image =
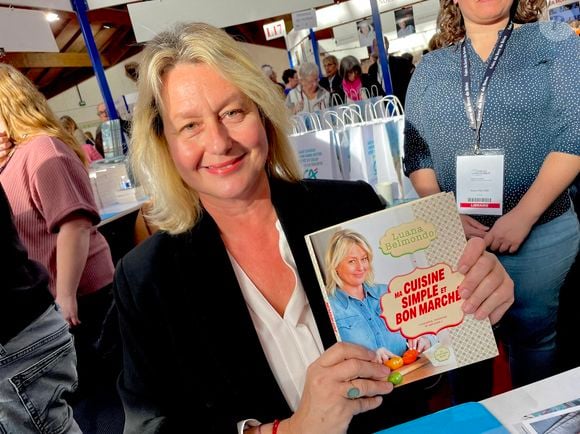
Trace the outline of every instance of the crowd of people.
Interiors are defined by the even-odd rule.
[[[378,296],[388,288],[372,280],[372,249],[364,238],[353,231],[338,231],[330,241],[326,259],[327,293],[322,294],[304,237],[309,233],[382,209],[384,205],[371,186],[363,181],[303,180],[288,138],[289,114],[310,112],[384,93],[379,66],[365,75],[358,58],[325,56],[323,80],[316,64],[305,62],[282,73],[283,85],[270,65],[256,66],[227,32],[205,23],[181,24],[158,34],[146,44],[139,66],[138,99],[131,124],[130,159],[132,173],[150,197],[146,219],[159,230],[113,265],[109,244],[96,228],[100,218],[88,177],[89,162],[102,158],[104,151],[90,142],[71,117],[57,118],[45,98],[21,72],[6,64],[0,64],[0,235],[9,255],[0,297],[7,316],[0,316],[0,432],[45,433],[39,427],[58,426],[61,432],[81,432],[69,405],[99,381],[99,345],[106,317],[113,312],[124,354],[117,385],[124,410],[125,433],[173,433],[192,426],[201,432],[260,434],[325,433],[371,433],[427,414],[435,380],[426,378],[393,391],[383,360],[410,347],[426,351],[435,341],[424,337],[411,341],[396,333],[357,335],[338,343],[327,310],[327,297],[345,324],[355,315],[365,315],[368,328],[377,329]],[[395,90],[406,104],[405,169],[420,197],[447,190],[456,194],[468,243],[456,267],[464,276],[460,286],[463,311],[478,320],[489,319],[508,345],[513,385],[524,385],[554,373],[559,291],[579,252],[580,228],[568,191],[580,171],[580,87],[570,85],[580,73],[580,40],[562,24],[539,22],[544,0],[499,0],[482,6],[474,0],[442,0],[435,47]],[[490,396],[481,380],[491,371],[491,363],[481,363],[469,371],[455,371],[456,382]],[[18,391],[19,377],[49,358],[54,362],[37,372],[41,387]],[[490,173],[485,196],[471,172]],[[344,309],[346,299],[363,301],[366,306]],[[109,120],[103,103],[97,108],[100,119]]]
[[[292,114],[316,112],[331,107],[355,102],[385,95],[383,74],[378,61],[378,50],[375,37],[373,37],[371,58],[373,62],[366,73],[363,68],[360,60],[351,55],[344,56],[339,62],[336,56],[330,54],[325,56],[322,61],[325,73],[322,78],[317,64],[310,62],[305,62],[300,65],[297,72],[297,80],[286,86],[286,105],[290,110]],[[405,57],[389,55],[389,70],[393,94],[404,104],[406,91],[414,69],[412,61]],[[386,48],[388,49],[388,42],[385,37]]]

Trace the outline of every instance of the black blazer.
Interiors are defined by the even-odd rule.
[[[200,222],[189,232],[175,236],[161,232],[154,235],[125,256],[116,267],[115,292],[124,349],[124,362],[119,387],[126,414],[126,432],[142,433],[157,432],[201,432],[236,433],[236,423],[244,419],[255,418],[264,422],[290,417],[291,412],[267,362],[229,259],[215,223],[208,214],[204,214]],[[362,182],[320,181],[287,182],[271,181],[272,199],[292,252],[325,348],[329,347],[336,341],[304,240],[304,235],[333,224],[381,209],[382,204],[370,186]],[[398,395],[384,411],[377,410],[355,418],[349,432],[358,433],[372,432],[417,415],[416,411],[409,414],[409,407],[417,409],[415,393],[406,401],[402,388],[395,391],[392,396]]]
[[[319,85],[331,93],[330,101],[330,105],[338,105],[346,103],[345,98],[345,94],[342,85],[342,77],[337,73],[331,83],[328,77],[322,77],[319,82]],[[340,99],[340,103],[336,104],[335,103],[336,98],[333,98],[333,95],[337,95]]]

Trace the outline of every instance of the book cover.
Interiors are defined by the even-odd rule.
[[[567,408],[551,412],[532,418],[526,419],[522,422],[522,426],[526,433],[533,434],[578,434],[580,431],[580,405]]]
[[[479,320],[463,313],[458,286],[464,277],[454,269],[465,247],[466,241],[453,194],[441,193],[369,214],[307,235],[305,238],[326,304],[329,317],[338,340],[357,343],[377,352],[377,359],[401,374],[393,382],[405,384],[498,355],[498,349],[489,320]]]

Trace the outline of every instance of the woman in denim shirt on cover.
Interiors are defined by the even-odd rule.
[[[326,290],[335,321],[342,340],[364,346],[376,352],[378,361],[383,362],[395,355],[401,355],[409,348],[414,348],[421,352],[429,348],[436,338],[423,336],[407,341],[399,332],[390,332],[381,316],[380,297],[389,290],[386,285],[373,283],[374,276],[372,266],[373,253],[369,244],[363,236],[353,231],[347,230],[340,230],[335,233],[330,241],[325,260],[327,273],[327,281]]]

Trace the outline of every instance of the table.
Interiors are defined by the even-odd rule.
[[[143,200],[128,202],[129,203],[115,204],[104,208],[100,210],[101,221],[98,225],[98,227],[105,225],[111,222],[135,211],[138,211],[144,203],[146,203],[148,199],[143,199]]]
[[[104,208],[100,210],[101,222],[97,225],[97,229],[101,232],[106,239],[110,247],[113,261],[114,264],[136,245],[135,236],[135,226],[138,214],[141,207],[148,199],[130,202],[121,204],[117,204]]]
[[[486,399],[481,402],[510,432],[520,434],[525,432],[520,427],[520,423],[525,415],[551,407],[580,397],[580,366],[540,381]]]

